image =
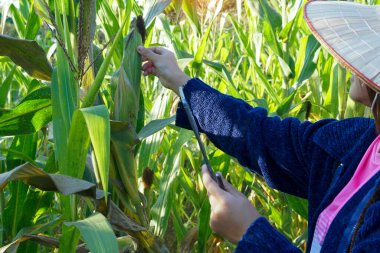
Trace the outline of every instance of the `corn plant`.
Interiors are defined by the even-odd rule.
[[[223,92],[245,100],[251,105],[265,107],[271,116],[290,117],[313,121],[327,117],[340,119],[356,116],[369,116],[369,111],[353,102],[348,96],[350,74],[342,68],[323,50],[307,28],[302,18],[303,1],[231,0],[189,1],[148,0],[144,1],[126,0],[20,0],[0,2],[0,232],[1,252],[233,252],[235,246],[212,232],[209,226],[210,206],[200,175],[202,159],[192,132],[177,127],[173,124],[178,100],[171,92],[163,88],[155,77],[141,78],[141,59],[135,48],[140,45],[158,45],[168,47],[176,53],[180,67],[189,75],[200,78],[213,87]],[[263,215],[267,216],[274,226],[298,247],[304,250],[307,237],[307,201],[268,188],[263,179],[248,172],[231,157],[216,148],[204,136],[213,168],[218,168],[233,184],[247,196]]]

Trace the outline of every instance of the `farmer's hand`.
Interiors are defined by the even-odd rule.
[[[167,88],[172,90],[178,94],[178,88],[186,83],[191,78],[184,73],[179,67],[176,59],[174,54],[170,51],[161,47],[157,47],[145,48],[141,46],[137,49],[142,56],[143,65],[142,68],[144,76],[153,74],[158,77],[163,85]]]
[[[251,223],[261,216],[245,196],[225,180],[222,180],[227,191],[222,190],[218,185],[211,177],[205,165],[202,168],[202,174],[203,182],[207,190],[211,207],[210,226],[214,231],[233,243],[237,243],[251,224]]]

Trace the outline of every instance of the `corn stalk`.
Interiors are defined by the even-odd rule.
[[[136,145],[140,142],[137,137],[136,129],[140,107],[141,60],[141,56],[137,53],[137,47],[143,45],[143,41],[145,36],[145,28],[143,18],[139,16],[133,26],[130,34],[126,37],[125,42],[122,64],[116,73],[114,74],[112,82],[116,89],[114,96],[114,110],[111,123],[111,150],[113,163],[111,175],[115,176],[114,180],[121,183],[119,194],[119,198],[123,199],[129,209],[128,211],[130,216],[135,216],[141,225],[148,228],[148,218],[143,203],[142,194],[138,191],[137,174],[137,166],[135,156]],[[157,247],[154,240],[150,240],[144,233],[137,233],[135,234],[145,251],[157,251]],[[127,197],[123,194],[126,193]]]

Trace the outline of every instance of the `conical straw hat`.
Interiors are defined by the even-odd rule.
[[[349,69],[374,90],[380,93],[380,5],[375,6],[371,6],[348,2],[322,1],[311,1],[306,4],[304,10],[304,16],[312,32],[319,41],[341,64]]]

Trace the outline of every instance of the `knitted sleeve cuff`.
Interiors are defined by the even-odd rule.
[[[215,92],[217,91],[207,85],[199,79],[197,78],[192,78],[192,79],[188,81],[184,87],[183,91],[186,98],[189,101],[191,97],[194,93],[198,93],[198,94],[202,93],[199,91]],[[189,121],[188,121],[186,113],[182,103],[180,102],[177,109],[176,114],[176,126],[178,126],[182,128],[190,129],[191,131],[191,127]],[[202,132],[202,130],[197,122],[199,130]]]
[[[253,222],[241,239],[238,244],[235,252],[269,252],[298,253],[302,253],[299,249],[294,246],[267,221],[264,217],[260,217],[260,218]]]

